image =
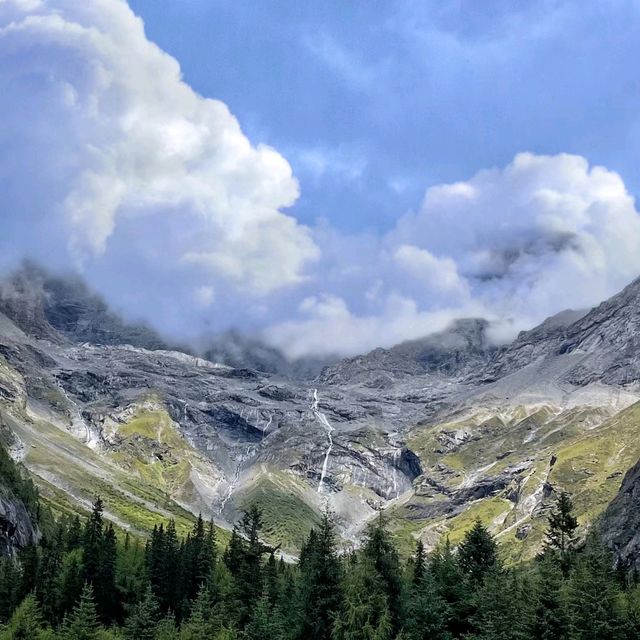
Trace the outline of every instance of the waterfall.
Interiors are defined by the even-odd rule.
[[[328,445],[325,455],[322,467],[320,481],[317,489],[318,493],[322,492],[323,485],[327,470],[329,458],[333,445],[332,433],[334,429],[323,412],[319,411],[318,404],[319,402],[317,389],[313,389],[313,397],[311,405],[311,409],[317,421],[326,429]]]

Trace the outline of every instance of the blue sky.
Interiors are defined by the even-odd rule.
[[[640,217],[634,197],[640,190],[636,159],[640,136],[640,4],[636,0],[438,1],[130,0],[5,0],[0,3],[0,175],[0,266],[11,267],[27,256],[55,269],[80,273],[125,317],[146,320],[168,335],[187,340],[232,328],[258,335],[294,356],[332,353],[351,354],[429,334],[462,317],[487,317],[494,340],[502,342],[564,308],[585,309],[608,297],[640,274]]]
[[[294,210],[296,217],[311,223],[318,216],[328,217],[336,227],[350,231],[369,226],[388,229],[404,210],[417,207],[428,185],[465,179],[481,168],[505,165],[521,150],[547,154],[573,152],[621,173],[628,187],[637,193],[640,182],[636,171],[640,85],[636,62],[640,57],[640,23],[637,3],[612,1],[575,2],[565,1],[346,2],[338,0],[320,2],[193,0],[132,0],[131,5],[145,20],[148,35],[180,61],[186,79],[199,93],[226,101],[252,140],[270,143],[285,155],[302,183],[301,196]]]

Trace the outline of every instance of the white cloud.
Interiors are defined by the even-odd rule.
[[[294,165],[298,166],[316,182],[324,179],[341,180],[345,182],[355,181],[361,178],[365,170],[367,163],[366,158],[358,151],[340,147],[333,149],[318,146],[294,150],[289,156],[294,161]]]
[[[560,300],[565,307],[581,308],[590,306],[627,284],[640,270],[640,219],[633,200],[619,175],[602,167],[590,167],[586,159],[574,155],[541,156],[522,152],[506,168],[481,171],[467,182],[438,186],[427,190],[421,210],[402,218],[392,236],[394,242],[408,241],[454,260],[459,274],[469,282],[473,295],[502,315],[537,319],[556,311]]]
[[[422,337],[444,329],[459,316],[459,309],[442,308],[437,310],[421,311],[415,301],[396,293],[391,293],[386,297],[376,314],[353,314],[344,299],[329,294],[305,299],[300,306],[303,318],[284,322],[272,327],[265,332],[266,339],[281,348],[292,358],[306,355],[310,353],[326,355],[342,354],[353,355],[366,352],[375,347],[388,347],[406,340]],[[475,309],[476,314],[483,315],[483,310]],[[467,311],[473,311],[471,305]]]
[[[331,297],[339,287],[335,282],[327,282],[327,296],[305,306],[303,318],[278,324],[267,335],[293,355],[307,351],[327,353],[337,348],[351,354],[434,332],[453,318],[483,316],[494,322],[493,335],[505,340],[564,308],[582,309],[591,307],[622,288],[640,273],[640,215],[620,176],[602,167],[590,167],[585,158],[564,154],[549,157],[522,152],[505,168],[480,171],[468,181],[428,188],[419,211],[402,216],[395,229],[380,240],[374,254],[369,245],[367,258],[352,253],[345,260],[360,267],[339,299]]]
[[[455,261],[449,257],[441,258],[436,257],[426,249],[407,244],[402,244],[394,250],[394,260],[406,273],[420,282],[425,288],[454,295],[466,295],[468,291],[467,283],[460,277]]]
[[[38,250],[46,249],[47,228],[59,230],[50,238],[53,248],[62,244],[78,264],[88,265],[113,251],[115,240],[131,242],[131,252],[142,246],[142,253],[161,254],[164,263],[184,272],[191,285],[207,287],[222,279],[258,296],[302,280],[304,266],[319,255],[309,230],[281,211],[296,201],[299,190],[286,159],[264,144],[253,147],[224,103],[199,96],[182,79],[178,63],[146,38],[142,23],[123,0],[4,0],[0,5],[0,106],[4,117],[0,123],[0,142],[4,150],[18,147],[25,162],[0,163],[0,178],[10,184],[3,214],[31,220]],[[123,229],[134,228],[138,238],[127,237]]]

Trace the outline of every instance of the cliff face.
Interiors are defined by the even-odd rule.
[[[39,532],[27,510],[23,502],[18,498],[0,495],[0,555],[13,555],[19,550],[36,543],[40,536]]]
[[[640,569],[640,460],[625,475],[618,493],[604,513],[600,525],[600,531],[605,542],[626,565]]]

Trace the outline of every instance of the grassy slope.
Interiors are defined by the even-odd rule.
[[[263,516],[265,540],[273,544],[280,544],[284,551],[296,552],[307,537],[311,528],[319,522],[319,514],[303,499],[306,489],[300,478],[278,470],[264,467],[256,475],[242,490],[241,494],[236,500],[236,504],[243,509],[255,504],[262,510]]]
[[[492,415],[483,412],[449,424],[418,427],[411,433],[409,445],[418,452],[425,466],[425,473],[439,475],[440,483],[453,490],[473,478],[474,472],[493,465],[482,473],[494,477],[510,465],[529,460],[531,465],[522,475],[517,504],[506,498],[509,489],[471,503],[465,511],[453,517],[429,521],[411,520],[411,513],[406,504],[391,509],[390,514],[400,542],[406,551],[410,550],[419,535],[431,544],[446,534],[456,543],[477,517],[489,524],[505,545],[507,556],[513,560],[532,557],[544,537],[549,500],[543,500],[540,508],[543,485],[548,482],[556,490],[567,490],[573,497],[580,524],[586,527],[597,518],[617,492],[624,472],[640,458],[640,402],[611,417],[604,408],[561,410],[548,406],[530,408],[518,407],[507,413]],[[452,453],[437,453],[443,447],[437,436],[442,432],[464,428],[473,438]],[[524,541],[516,537],[517,529],[524,524],[532,527]],[[438,500],[438,496],[426,498],[412,498],[417,503]],[[435,469],[438,464],[446,465],[447,473]],[[552,455],[557,459],[551,466]]]

